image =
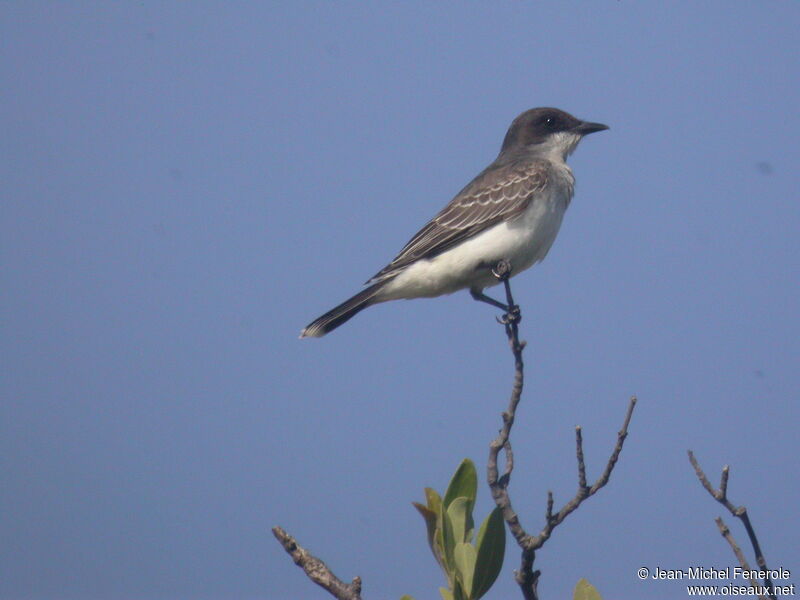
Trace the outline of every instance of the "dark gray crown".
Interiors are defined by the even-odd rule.
[[[514,119],[505,137],[502,147],[501,152],[511,151],[540,143],[544,141],[553,134],[561,132],[571,132],[582,136],[609,128],[605,125],[583,121],[562,110],[549,107],[542,107],[527,110]]]

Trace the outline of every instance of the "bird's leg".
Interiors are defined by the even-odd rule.
[[[519,306],[515,304],[513,298],[510,286],[510,278],[512,270],[509,260],[503,259],[492,269],[492,274],[503,283],[505,288],[507,305],[506,312],[498,321],[507,326],[514,324],[518,324],[521,319],[521,314]]]
[[[471,288],[470,293],[473,299],[489,304],[495,307],[505,311],[509,311],[509,306],[484,294],[480,291]]]
[[[503,283],[505,288],[507,304],[505,304],[488,296],[477,290],[470,290],[472,297],[476,300],[484,302],[501,309],[506,312],[498,321],[503,324],[507,325],[513,322],[517,323],[521,320],[520,307],[514,303],[509,281],[511,274],[511,266],[509,260],[501,259],[492,270],[493,276]]]

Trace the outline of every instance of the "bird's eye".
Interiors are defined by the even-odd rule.
[[[544,124],[549,127],[550,127],[554,126],[555,122],[554,118],[552,117],[546,117],[544,120]]]

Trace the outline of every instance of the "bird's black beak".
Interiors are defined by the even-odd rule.
[[[597,132],[609,129],[607,125],[603,124],[583,121],[574,130],[581,135],[586,135]]]

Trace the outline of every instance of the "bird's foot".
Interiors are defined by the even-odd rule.
[[[521,320],[521,311],[519,305],[514,304],[514,305],[509,306],[507,311],[501,316],[496,318],[497,322],[504,325],[518,324]]]

